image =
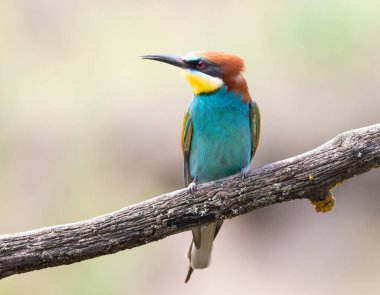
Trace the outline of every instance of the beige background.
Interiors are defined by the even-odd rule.
[[[252,93],[262,111],[262,139],[254,161],[255,167],[301,153],[319,145],[342,131],[380,122],[380,1],[339,0],[217,1],[77,1],[19,0],[0,2],[0,233],[8,233],[81,220],[109,212],[183,186],[179,136],[183,114],[191,98],[190,88],[173,67],[139,59],[141,54],[158,53],[184,54],[192,50],[222,50],[238,54],[246,60],[246,76]],[[138,248],[76,264],[10,277],[0,282],[0,295],[39,294],[349,294],[379,294],[380,290],[380,170],[349,180],[336,189],[337,207],[332,213],[317,215],[306,200],[273,206],[226,222],[216,241],[212,266],[207,270],[195,272],[189,285],[182,284],[188,267],[184,256],[190,241],[190,233],[184,233]]]

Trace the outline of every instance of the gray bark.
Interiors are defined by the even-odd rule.
[[[322,146],[300,155],[252,170],[244,180],[239,175],[197,186],[198,190],[192,194],[185,189],[174,191],[102,216],[70,224],[58,225],[20,233],[0,235],[0,279],[15,274],[44,268],[67,264],[136,247],[189,229],[195,226],[244,214],[261,207],[292,200],[307,198],[317,200],[326,196],[335,185],[347,179],[380,166],[380,124],[342,133]]]

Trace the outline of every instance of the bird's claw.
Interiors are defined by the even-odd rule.
[[[190,193],[194,193],[197,189],[197,179],[195,179],[189,184],[188,189],[188,190]]]
[[[245,179],[248,175],[250,168],[248,165],[247,167],[244,167],[243,170],[242,168],[240,172],[242,179]]]

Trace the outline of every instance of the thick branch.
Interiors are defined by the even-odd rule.
[[[76,223],[55,226],[19,233],[0,236],[0,278],[29,271],[76,262],[139,246],[189,229],[195,226],[220,219],[230,218],[252,211],[257,208],[292,200],[306,198],[318,199],[324,196],[338,183],[376,167],[380,167],[380,124],[345,132],[323,145],[309,152],[253,170],[246,179],[242,180],[240,176],[235,176],[198,186],[198,190],[192,195],[185,189],[173,192],[127,207],[112,213]]]

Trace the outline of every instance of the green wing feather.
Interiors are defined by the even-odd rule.
[[[188,186],[193,180],[190,174],[189,159],[190,153],[190,149],[192,133],[192,127],[193,129],[191,116],[189,111],[187,111],[184,117],[183,122],[181,136],[181,143],[184,160],[184,173],[185,185]]]
[[[260,134],[260,113],[258,105],[254,102],[250,102],[250,111],[249,115],[250,119],[251,135],[251,161],[255,153],[259,142]]]

